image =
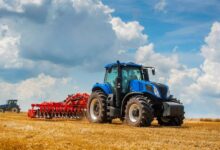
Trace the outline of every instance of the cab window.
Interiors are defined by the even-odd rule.
[[[114,93],[115,91],[116,83],[116,79],[118,75],[118,69],[116,67],[112,67],[114,68],[108,69],[106,70],[105,81],[104,82],[109,84],[111,87]]]

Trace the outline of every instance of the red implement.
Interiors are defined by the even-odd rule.
[[[28,110],[28,117],[33,118],[46,118],[50,119],[55,118],[74,118],[79,119],[83,117],[86,111],[87,99],[88,101],[89,95],[86,93],[76,93],[78,94],[68,95],[68,97],[63,101],[65,102],[44,102],[40,104],[31,104],[32,108]]]

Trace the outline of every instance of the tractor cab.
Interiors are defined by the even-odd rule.
[[[152,71],[152,75],[155,75],[155,68],[153,67],[144,67],[131,62],[129,63],[121,63],[117,64],[117,63],[106,65],[106,72],[104,82],[105,83],[109,85],[113,93],[116,94],[117,87],[121,87],[120,91],[119,91],[122,95],[126,95],[126,93],[131,92],[132,92],[132,88],[131,86],[132,81],[136,80],[137,81],[145,81],[150,82],[149,79],[149,74],[148,70],[150,69]]]
[[[10,105],[17,105],[17,100],[7,100],[7,104]]]

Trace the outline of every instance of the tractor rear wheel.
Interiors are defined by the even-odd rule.
[[[20,111],[17,107],[13,107],[12,109],[11,107],[11,112],[19,113]]]
[[[163,126],[181,126],[183,124],[184,116],[178,116],[174,117],[158,117],[157,119],[159,124]]]
[[[146,98],[143,96],[134,96],[130,98],[127,104],[125,112],[125,119],[128,124],[133,126],[142,127],[150,126],[152,121],[153,121],[153,110],[150,105],[146,102]]]
[[[0,111],[0,112],[4,113],[5,111],[5,110],[1,108]]]
[[[87,104],[87,117],[90,122],[97,123],[106,123],[111,121],[112,120],[108,119],[107,114],[107,97],[103,92],[98,90],[98,91],[91,92],[93,93],[91,94]]]

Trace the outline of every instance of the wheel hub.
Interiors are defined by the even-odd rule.
[[[100,115],[100,109],[101,111],[100,106],[100,104],[98,100],[97,99],[93,99],[90,105],[90,111],[91,119],[93,120],[97,120],[99,115]]]
[[[140,114],[140,110],[139,112],[140,109],[138,105],[136,104],[132,104],[129,109],[129,118],[131,122],[137,122],[139,118]]]
[[[140,116],[139,115],[139,110],[138,109],[134,109],[132,112],[132,115],[136,117]]]
[[[97,117],[99,114],[99,106],[97,102],[94,107],[94,113]]]

